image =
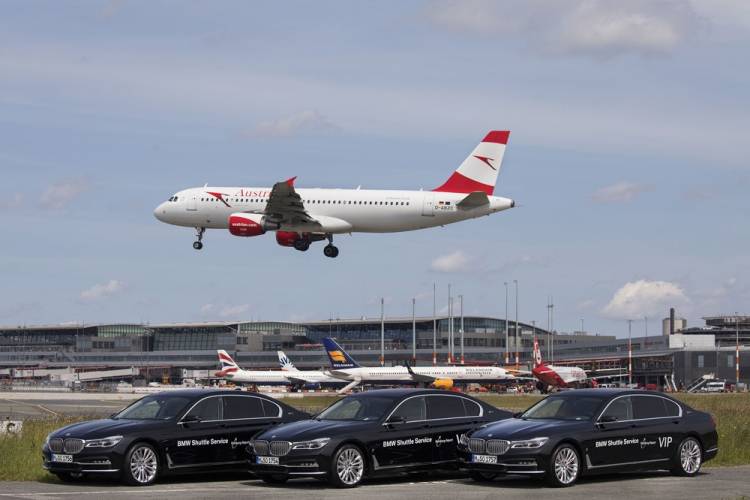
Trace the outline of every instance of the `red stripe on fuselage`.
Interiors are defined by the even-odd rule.
[[[443,185],[442,185],[432,191],[439,192],[463,193],[467,194],[478,191],[486,193],[488,195],[492,195],[494,191],[494,186],[484,184],[471,179],[463,175],[456,171],[451,176]]]

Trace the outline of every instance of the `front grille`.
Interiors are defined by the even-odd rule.
[[[72,454],[78,453],[83,450],[84,445],[84,441],[80,439],[69,438],[64,440],[64,449],[65,453]]]
[[[62,453],[64,445],[64,443],[63,439],[59,438],[53,438],[49,440],[49,446],[50,450],[54,453]]]
[[[269,455],[269,445],[267,441],[254,441],[253,446],[255,454],[261,456],[265,456]]]
[[[506,440],[488,440],[486,443],[486,452],[491,455],[500,455],[505,454],[508,450],[510,446],[510,442]]]
[[[291,448],[291,442],[287,441],[272,441],[270,444],[271,455],[278,456],[285,456],[290,452]]]
[[[481,454],[485,452],[485,439],[471,438],[470,437],[468,445],[469,450],[473,453]]]

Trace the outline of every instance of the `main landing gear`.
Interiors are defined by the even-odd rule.
[[[339,251],[337,247],[333,245],[333,234],[327,234],[326,237],[330,243],[324,247],[324,254],[326,257],[333,258],[338,257]]]
[[[200,228],[196,228],[196,235],[197,239],[198,240],[193,243],[193,248],[196,250],[200,250],[203,248],[202,239],[205,229],[204,227],[198,227]]]

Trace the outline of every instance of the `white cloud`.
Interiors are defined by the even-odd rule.
[[[54,183],[47,188],[41,195],[40,202],[43,208],[52,209],[61,209],[65,207],[83,193],[88,190],[89,186],[87,181],[83,179],[69,179]]]
[[[531,0],[501,2],[490,0],[447,0],[428,3],[426,18],[436,25],[455,31],[486,35],[507,36],[522,40],[528,45],[543,52],[602,57],[609,57],[626,53],[649,55],[668,53],[697,32],[702,24],[701,18],[689,4],[678,0],[651,1],[647,0],[581,0],[562,2]]]
[[[15,194],[7,197],[0,197],[0,210],[9,210],[13,209],[18,208],[23,204],[24,199],[24,195],[20,193]]]
[[[251,309],[249,304],[241,304],[239,305],[228,305],[221,308],[219,312],[219,316],[223,318],[231,318],[239,316],[244,314]]]
[[[608,203],[629,202],[642,193],[652,189],[648,186],[631,182],[623,181],[607,186],[603,187],[597,190],[592,196],[593,201],[600,203]]]
[[[662,281],[655,281],[640,280],[627,283],[616,292],[611,300],[602,311],[605,316],[620,319],[638,319],[647,316],[655,316],[667,314],[668,307],[684,305],[689,301],[682,288],[674,283]]]
[[[274,120],[261,122],[255,128],[253,135],[268,137],[288,137],[303,134],[305,135],[329,132],[339,128],[326,117],[316,110],[307,110]]]
[[[449,273],[463,271],[467,269],[469,264],[469,258],[460,250],[455,251],[455,252],[438,257],[433,260],[431,264],[431,269],[435,271]]]
[[[112,296],[123,291],[125,287],[123,282],[114,279],[102,284],[96,284],[80,293],[80,299],[87,301],[98,301]]]
[[[201,307],[200,312],[203,314],[208,314],[214,311],[215,307],[213,304],[206,304]]]

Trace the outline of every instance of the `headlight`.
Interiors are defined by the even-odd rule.
[[[465,434],[461,434],[458,441],[460,445],[464,447],[468,447],[468,444],[469,440],[468,436],[464,433]]]
[[[117,445],[123,438],[123,436],[112,436],[104,438],[91,440],[87,440],[85,443],[85,448],[102,448],[111,447]]]
[[[330,440],[330,438],[320,438],[313,440],[296,442],[292,443],[292,449],[307,450],[317,450],[323,448]]]
[[[547,437],[534,438],[534,439],[527,440],[511,441],[511,448],[516,449],[535,449],[540,448],[550,439]]]

